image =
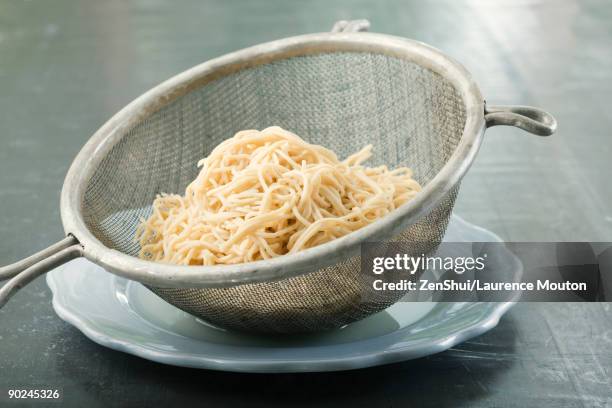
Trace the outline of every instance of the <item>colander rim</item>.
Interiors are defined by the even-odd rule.
[[[277,280],[315,271],[357,254],[360,243],[393,237],[430,210],[459,182],[470,166],[481,144],[485,129],[484,100],[477,85],[469,73],[462,65],[435,48],[418,41],[384,34],[361,33],[318,33],[286,38],[250,47],[204,62],[165,81],[138,97],[108,120],[87,142],[75,158],[66,176],[62,190],[60,208],[65,232],[74,236],[81,244],[86,258],[119,275],[151,285],[165,287],[226,287],[240,284]],[[86,188],[97,167],[114,145],[136,124],[162,107],[194,89],[216,79],[250,67],[292,57],[332,52],[370,52],[392,56],[414,62],[439,74],[455,86],[464,103],[466,119],[461,139],[451,157],[417,197],[374,223],[335,240],[300,252],[271,259],[233,265],[195,266],[183,266],[146,261],[105,246],[87,227],[81,209]]]

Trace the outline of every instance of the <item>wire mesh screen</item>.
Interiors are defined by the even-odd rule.
[[[413,169],[417,180],[424,186],[434,177],[450,157],[462,136],[465,120],[464,103],[455,88],[440,75],[411,62],[385,55],[368,53],[330,53],[294,57],[243,70],[214,81],[177,99],[150,116],[130,131],[113,148],[97,169],[86,190],[82,208],[85,221],[92,233],[108,247],[136,256],[139,248],[133,236],[140,219],[149,215],[151,204],[158,193],[184,193],[184,187],[198,175],[196,163],[222,141],[245,129],[258,129],[278,125],[297,134],[310,142],[326,146],[343,158],[367,144],[374,144],[374,155],[368,165],[386,164],[390,167],[407,166]],[[274,283],[251,284],[225,289],[152,289],[166,300],[189,312],[220,325],[239,329],[284,332],[320,330],[346,324],[382,309],[397,300],[390,298],[364,304],[355,277],[360,261],[353,259],[312,273]],[[444,234],[458,186],[429,214],[407,230],[400,238],[411,241],[439,242]]]

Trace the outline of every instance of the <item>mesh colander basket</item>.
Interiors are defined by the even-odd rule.
[[[428,244],[431,251],[443,238],[461,180],[476,155],[486,127],[501,124],[518,126],[535,134],[550,135],[557,125],[548,113],[529,107],[486,107],[481,94],[465,69],[438,51],[422,43],[386,35],[357,32],[368,24],[359,22],[338,22],[333,32],[294,37],[252,47],[206,62],[170,79],[141,96],[109,120],[82,149],[69,170],[62,192],[61,213],[67,238],[28,258],[0,270],[0,279],[12,278],[0,291],[0,307],[19,288],[41,274],[70,259],[83,256],[115,274],[141,282],[166,301],[215,325],[240,330],[282,333],[316,331],[338,327],[380,311],[398,300],[402,293],[372,295],[360,275],[359,247],[364,241],[395,240]],[[413,200],[370,225],[334,241],[290,255],[267,260],[228,266],[183,266],[155,263],[137,258],[139,247],[133,236],[141,218],[149,215],[154,197],[161,192],[182,194],[187,184],[197,176],[196,163],[222,141],[243,129],[260,129],[276,124],[344,156],[371,142],[375,147],[371,163],[411,167],[424,190]]]

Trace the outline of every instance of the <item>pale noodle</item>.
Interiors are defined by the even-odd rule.
[[[411,170],[405,167],[389,170],[386,166],[366,167],[361,164],[371,156],[371,144],[340,162],[334,152],[319,145],[309,144],[297,136],[278,127],[271,127],[262,131],[252,130],[242,131],[217,146],[210,155],[197,164],[202,167],[198,176],[186,189],[185,196],[163,194],[154,199],[152,215],[139,226],[136,237],[141,246],[140,257],[149,260],[186,265],[234,264],[270,258],[292,253],[336,239],[371,223],[387,214],[414,197],[422,187],[413,179]]]

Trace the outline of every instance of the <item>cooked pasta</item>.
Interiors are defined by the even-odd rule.
[[[150,217],[142,222],[135,233],[141,247],[139,257],[149,260],[184,265],[235,264],[270,258],[293,253],[342,237],[377,220],[413,198],[422,188],[412,177],[412,171],[405,167],[389,170],[386,166],[366,167],[361,164],[371,156],[372,145],[369,145],[342,161],[330,150],[318,145],[308,143],[296,135],[278,127],[269,127],[262,131],[246,130],[221,143],[205,158],[198,163],[201,168],[199,175],[186,189],[184,196],[173,194],[161,194],[154,200]]]

